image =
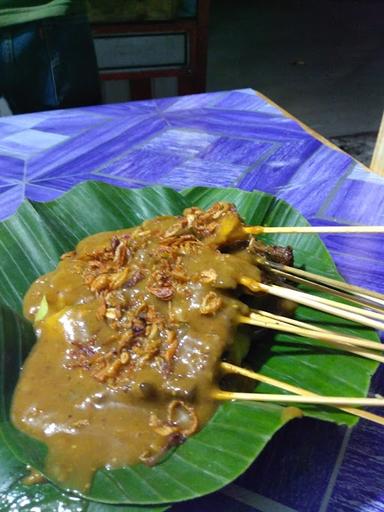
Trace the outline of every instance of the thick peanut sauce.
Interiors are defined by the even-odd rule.
[[[223,354],[231,346],[239,314],[246,314],[249,308],[236,297],[240,275],[260,280],[259,270],[253,264],[253,258],[246,248],[228,253],[219,249],[235,240],[248,240],[242,229],[242,222],[233,206],[226,203],[218,203],[205,212],[194,207],[186,210],[183,216],[154,218],[135,228],[92,235],[81,241],[73,252],[65,254],[55,270],[37,279],[25,296],[24,313],[35,325],[37,342],[25,364],[15,393],[12,410],[12,420],[19,429],[47,445],[46,475],[67,488],[87,491],[96,470],[103,467],[114,468],[140,463],[155,464],[170,447],[178,444],[203,427],[218,406],[210,397],[217,384],[219,363]],[[43,303],[47,311],[42,314]]]

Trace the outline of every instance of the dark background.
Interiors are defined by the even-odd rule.
[[[265,94],[315,129],[327,136],[344,135],[377,130],[384,106],[384,1],[378,0],[212,0],[208,57],[208,91],[247,87],[252,87]]]

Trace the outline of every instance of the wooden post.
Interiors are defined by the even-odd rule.
[[[372,171],[384,177],[384,114],[383,114],[375,146],[370,166]]]

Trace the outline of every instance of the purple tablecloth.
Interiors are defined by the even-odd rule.
[[[384,224],[384,180],[367,171],[350,157],[322,143],[252,90],[239,90],[149,101],[92,107],[0,118],[0,220],[11,215],[25,197],[39,201],[51,200],[81,181],[91,179],[126,187],[140,187],[159,183],[179,189],[195,185],[240,187],[247,190],[258,189],[274,194],[292,204],[313,224]],[[182,512],[221,510],[228,512],[258,511],[267,512],[384,511],[384,429],[362,421],[352,430],[305,418],[280,431],[249,471],[233,484],[208,497],[175,506],[172,510]],[[380,235],[335,235],[322,237],[347,281],[384,292],[384,266],[381,252],[383,239]],[[375,392],[383,392],[384,376],[375,378]]]

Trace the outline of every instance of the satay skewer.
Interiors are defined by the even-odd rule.
[[[335,289],[340,290],[360,298],[372,301],[380,305],[384,306],[384,295],[378,292],[354,285],[325,276],[300,269],[279,263],[269,261],[264,258],[260,258],[259,264],[268,268],[269,269],[274,269],[315,282],[323,284]]]
[[[384,226],[374,225],[376,226],[277,226],[273,227],[269,226],[246,226],[243,228],[246,233],[259,235],[260,234],[273,234],[310,233],[308,234],[317,233],[384,233]]]
[[[322,304],[329,305],[333,307],[337,307],[345,311],[350,312],[369,318],[376,319],[382,322],[384,327],[384,312],[373,311],[356,307],[352,305],[346,304],[343,302],[336,301],[320,296],[311,294],[295,288],[289,288],[294,292],[295,296],[309,297],[310,299]]]
[[[219,390],[215,390],[211,395],[214,400],[240,400],[260,402],[270,402],[302,404],[336,406],[346,406],[350,405],[355,406],[367,406],[384,407],[384,399],[382,398],[351,397],[331,396],[303,396],[295,395],[273,394],[253,393],[235,392]]]
[[[275,322],[279,325],[286,325],[286,324],[298,327],[307,331],[315,332],[317,336],[321,333],[324,333],[336,342],[344,344],[345,343],[352,346],[361,347],[382,352],[384,351],[384,344],[380,342],[370,341],[366,339],[355,336],[350,336],[305,322],[288,317],[271,313],[263,310],[251,310],[250,317],[259,321],[260,322],[266,321]]]
[[[377,314],[377,313],[359,309],[348,305],[320,297],[296,290],[290,289],[275,285],[269,285],[244,276],[239,279],[239,283],[256,293],[265,293],[293,301],[298,303],[345,319],[350,320],[375,329],[384,330],[384,315],[380,316],[381,321],[370,317]]]
[[[253,325],[259,327],[266,328],[292,334],[295,334],[307,338],[317,339],[326,343],[337,349],[345,351],[361,357],[377,361],[377,362],[384,363],[384,356],[381,356],[368,350],[360,349],[356,346],[344,341],[343,340],[344,336],[340,336],[339,341],[336,341],[337,335],[331,331],[329,332],[323,332],[315,330],[305,329],[286,323],[281,323],[274,321],[269,321],[261,316],[252,315],[248,316],[238,316],[238,322],[244,324]]]
[[[384,315],[384,302],[374,298],[361,295],[360,296],[336,289],[321,283],[314,282],[310,280],[269,266],[267,271],[274,275],[284,278],[284,280],[291,281],[319,291],[328,293],[341,298],[345,299],[354,304],[372,309]]]
[[[219,367],[224,374],[234,374],[241,375],[256,381],[261,382],[292,393],[303,396],[319,396],[315,393],[307,390],[265,375],[237,366],[227,362],[222,362]],[[384,417],[382,417],[373,413],[355,408],[339,406],[337,408],[343,411],[356,416],[381,425],[384,425]]]

